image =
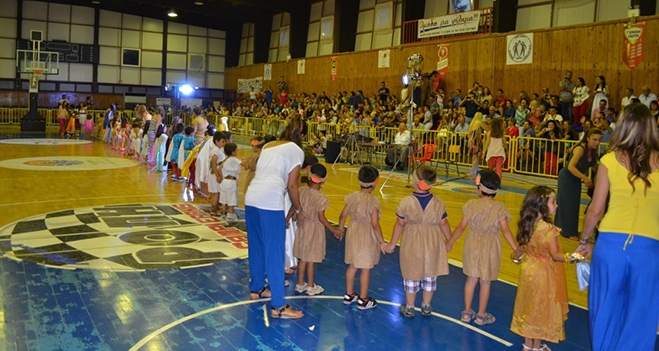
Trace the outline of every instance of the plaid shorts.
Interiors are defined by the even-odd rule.
[[[418,292],[420,288],[424,291],[432,292],[436,291],[437,285],[437,277],[426,277],[421,280],[411,280],[405,279],[403,280],[404,290],[405,293],[414,293]]]

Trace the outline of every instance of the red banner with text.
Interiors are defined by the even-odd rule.
[[[639,22],[635,23],[629,23],[624,30],[623,37],[623,60],[628,67],[633,70],[634,69],[641,64],[644,58],[644,52],[645,22]]]
[[[436,93],[440,88],[443,88],[443,83],[445,75],[448,73],[449,57],[449,44],[440,44],[438,51],[438,57],[437,70],[438,74],[433,84],[433,89]]]

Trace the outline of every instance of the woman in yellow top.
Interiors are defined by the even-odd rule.
[[[603,156],[598,170],[593,200],[587,212],[582,235],[578,251],[588,255],[592,252],[588,242],[597,223],[602,219],[599,227],[600,233],[593,253],[590,277],[589,300],[589,317],[593,350],[654,350],[659,317],[659,174],[659,135],[656,124],[648,108],[644,104],[636,103],[625,107],[609,146],[609,152]],[[609,208],[605,214],[606,200],[610,194]]]

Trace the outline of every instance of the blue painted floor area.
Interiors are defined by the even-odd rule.
[[[437,291],[432,304],[436,314],[430,317],[403,318],[396,307],[404,299],[397,254],[384,256],[372,272],[371,295],[381,302],[374,310],[360,311],[355,306],[344,306],[341,299],[344,292],[344,243],[327,236],[327,261],[317,266],[317,283],[325,287],[325,294],[314,297],[294,293],[295,276],[289,276],[292,285],[286,289],[290,304],[305,311],[305,317],[295,321],[268,319],[271,326],[267,327],[262,307],[268,302],[248,300],[248,268],[246,260],[224,260],[204,267],[122,272],[81,269],[71,270],[47,267],[31,262],[0,259],[0,297],[2,301],[0,332],[0,350],[127,350],[143,344],[142,350],[489,350],[521,349],[522,338],[510,332],[509,328],[516,287],[500,282],[493,283],[489,311],[498,318],[494,325],[469,329],[458,321],[463,306],[462,291],[465,279],[460,269],[452,266],[449,276],[439,278]],[[572,306],[566,326],[567,341],[551,346],[553,350],[588,350],[587,312]]]

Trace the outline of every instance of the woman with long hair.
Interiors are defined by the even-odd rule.
[[[554,120],[550,120],[537,136],[539,138],[544,138],[549,140],[544,143],[544,174],[549,175],[557,175],[558,171],[558,157],[560,150],[563,145],[557,141],[562,140],[562,134],[560,129]]]
[[[286,220],[285,193],[289,195],[298,220],[304,220],[306,216],[300,203],[298,187],[299,173],[304,160],[304,153],[302,149],[302,141],[307,127],[301,116],[296,113],[289,120],[278,141],[273,141],[264,146],[258,161],[255,176],[247,190],[245,198],[245,211],[248,240],[249,267],[251,280],[249,284],[251,299],[255,299],[271,297],[271,317],[297,319],[304,315],[284,302],[284,273]],[[269,281],[269,288],[265,286],[266,275]]]
[[[590,95],[589,94],[590,89],[586,85],[585,81],[583,77],[578,77],[575,83],[575,88],[573,88],[573,120],[575,125],[578,125],[581,119],[581,117],[585,117],[587,109],[587,101]]]
[[[599,110],[600,101],[605,100],[607,105],[603,108],[608,108],[609,104],[608,96],[609,96],[605,77],[601,75],[596,78],[596,84],[593,90],[594,94],[592,106],[591,117],[595,115]]]
[[[659,235],[659,165],[659,132],[647,106],[640,103],[633,103],[624,108],[607,152],[601,159],[596,180],[593,199],[587,211],[578,251],[590,256],[591,248],[588,241],[599,220],[599,235],[592,256],[589,293],[589,316],[592,350],[655,350],[656,333],[659,322]]]
[[[471,174],[472,179],[475,179],[477,174],[483,151],[483,131],[490,128],[484,121],[483,123],[483,117],[481,112],[477,112],[472,120],[469,125],[469,128],[467,133],[468,143],[469,150],[471,151],[473,164]]]
[[[558,177],[558,192],[557,196],[558,208],[556,215],[556,225],[562,229],[561,235],[565,237],[578,237],[578,223],[580,210],[582,181],[587,188],[593,188],[593,183],[588,173],[591,168],[595,174],[597,170],[597,162],[598,150],[602,137],[602,131],[595,128],[591,128],[586,133],[585,137],[571,151],[567,159],[567,166],[562,168],[559,172]]]

